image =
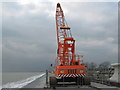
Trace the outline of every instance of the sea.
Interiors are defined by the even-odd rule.
[[[25,88],[23,87],[30,88],[34,88],[37,86],[33,85],[35,84],[35,80],[37,82],[36,85],[39,81],[39,85],[40,87],[40,82],[44,82],[42,80],[46,81],[44,80],[45,78],[45,72],[3,72],[2,75],[2,83],[1,81],[2,85],[1,87],[0,85],[0,89],[3,88]],[[32,83],[34,82],[34,84]]]

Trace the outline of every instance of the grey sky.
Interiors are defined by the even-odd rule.
[[[39,2],[32,2],[28,3],[22,2],[6,2],[8,3],[3,3],[3,53],[3,71],[38,71],[45,70],[46,67],[47,69],[52,62],[53,64],[56,57],[57,43],[56,39],[55,22],[55,15],[56,3],[50,2],[43,2],[45,3]],[[93,3],[93,2],[89,3],[73,2],[64,2],[66,3],[61,3],[61,5],[65,14],[66,19],[68,24],[71,28],[72,34],[76,41],[76,53],[84,55],[84,59],[83,57],[84,62],[93,62],[100,63],[104,61],[109,61],[113,63],[118,61],[118,18],[118,3],[108,2],[97,2]]]

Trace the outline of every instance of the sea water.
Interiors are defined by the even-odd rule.
[[[43,72],[3,72],[2,75],[2,88],[21,88],[36,80],[36,79],[41,77],[46,74]]]

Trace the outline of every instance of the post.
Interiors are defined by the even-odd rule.
[[[46,70],[46,83],[48,89],[48,70]]]

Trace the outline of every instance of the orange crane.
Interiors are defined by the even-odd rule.
[[[84,56],[80,55],[76,55],[75,52],[75,40],[72,36],[71,32],[70,27],[68,27],[65,21],[65,19],[63,11],[60,4],[58,2],[56,9],[56,24],[57,40],[58,44],[57,57],[55,63],[55,67],[54,76],[51,76],[50,79],[50,85],[51,87],[56,85],[60,82],[76,82],[77,84],[81,84],[82,81],[82,84],[86,84],[86,85],[90,84],[90,80],[88,78],[86,74],[86,69],[85,65],[82,65],[81,62],[81,58]]]

